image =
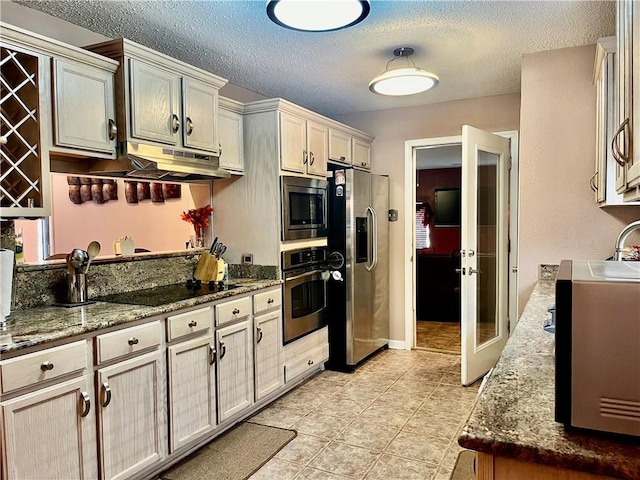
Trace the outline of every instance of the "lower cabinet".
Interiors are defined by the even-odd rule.
[[[282,319],[281,310],[254,317],[255,333],[254,331],[255,353],[255,400],[258,401],[283,387],[284,383],[284,379],[282,337]]]
[[[124,479],[163,459],[165,455],[166,423],[164,414],[162,389],[166,378],[162,372],[163,363],[161,351],[156,351],[127,360],[97,370],[98,392],[98,409],[100,457],[102,479]]]
[[[95,418],[93,410],[92,383],[88,376],[84,376],[17,397],[1,404],[5,434],[6,463],[2,477],[8,480],[53,478],[62,479],[97,479],[98,471],[95,453]]]
[[[168,347],[169,423],[170,429],[169,434],[170,448],[171,452],[214,429],[216,424],[215,358],[216,354],[212,336],[207,336],[184,342]]]
[[[218,404],[219,420],[220,424],[252,405],[253,398],[253,346],[251,320],[249,317],[245,320],[216,330],[217,356]]]
[[[284,370],[286,383],[296,380],[303,376],[317,369],[329,359],[328,326],[322,328],[284,346],[285,366]]]

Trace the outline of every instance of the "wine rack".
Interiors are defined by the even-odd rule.
[[[3,217],[32,216],[48,215],[48,172],[48,151],[43,152],[40,93],[42,57],[0,44],[0,141],[1,145],[0,154],[0,210]]]

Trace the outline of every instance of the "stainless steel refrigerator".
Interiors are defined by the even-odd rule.
[[[329,326],[330,356],[327,368],[352,372],[359,363],[378,350],[387,347],[389,334],[389,255],[388,214],[389,180],[387,176],[376,175],[355,169],[332,166],[329,172],[328,201],[328,242],[331,276],[328,281],[327,294],[326,322]]]

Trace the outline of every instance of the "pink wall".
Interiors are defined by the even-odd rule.
[[[125,201],[124,180],[118,179],[118,199],[99,204],[89,202],[74,204],[69,200],[67,180],[65,175],[52,174],[52,236],[51,253],[67,253],[77,247],[85,248],[91,240],[97,240],[102,246],[101,255],[113,255],[113,240],[125,235],[133,238],[137,247],[142,247],[155,252],[185,249],[185,243],[194,232],[190,224],[180,219],[180,213],[196,206],[200,207],[209,203],[210,189],[209,184],[182,184],[181,199],[167,199],[162,203],[154,203],[147,199],[136,204],[130,204]]]
[[[557,264],[563,259],[604,259],[613,254],[615,241],[619,232],[627,223],[640,218],[640,207],[632,206],[600,208],[596,204],[588,182],[594,171],[595,155],[595,88],[592,81],[595,45],[584,46],[536,53],[524,56],[522,62],[520,161],[519,280],[519,307],[521,312],[537,280],[539,264]]]

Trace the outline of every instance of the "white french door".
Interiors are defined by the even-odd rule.
[[[508,335],[508,290],[509,284],[508,261],[508,239],[509,169],[510,147],[508,139],[464,124],[462,131],[462,199],[461,246],[461,333],[462,337],[461,362],[461,379],[463,385],[469,385],[486,373],[494,366],[506,342]]]

